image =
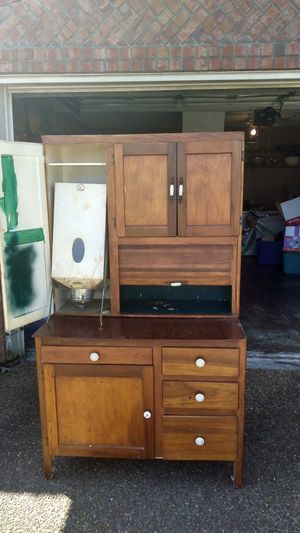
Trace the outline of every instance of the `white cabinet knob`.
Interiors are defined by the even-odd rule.
[[[198,446],[202,446],[206,443],[205,442],[204,438],[200,437],[196,437],[195,442],[196,445]]]
[[[195,362],[196,366],[199,368],[200,368],[204,367],[206,363],[204,359],[202,358],[197,358]]]
[[[96,362],[98,361],[100,357],[98,353],[96,352],[92,352],[89,357],[92,362]]]
[[[200,393],[197,393],[195,396],[196,403],[197,402],[204,402],[205,398],[204,394]]]
[[[145,411],[143,416],[144,416],[145,419],[150,419],[152,415],[150,411]]]

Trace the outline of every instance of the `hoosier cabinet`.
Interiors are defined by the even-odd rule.
[[[239,487],[242,482],[244,400],[246,342],[239,320],[239,303],[243,158],[243,134],[228,132],[117,136],[48,136],[43,138],[43,146],[23,143],[2,143],[1,257],[6,327],[11,329],[48,316],[47,322],[35,333],[45,471],[46,477],[51,477],[53,457],[60,455],[73,455],[121,458],[230,461],[234,463],[234,484]],[[107,241],[103,253],[108,263],[94,296],[87,301],[71,301],[69,288],[51,280],[50,244],[53,232],[54,191],[56,183],[67,183],[80,194],[89,191],[92,185],[107,186]],[[96,245],[99,230],[90,229],[86,234],[79,229],[86,226],[90,203],[83,201],[69,220],[67,210],[64,224],[76,226],[75,240],[62,246],[63,264],[83,264]],[[26,261],[27,274],[22,276],[16,265]]]

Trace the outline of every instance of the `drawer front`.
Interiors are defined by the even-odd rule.
[[[103,364],[150,365],[152,364],[152,348],[146,347],[124,347],[78,346],[46,346],[41,348],[41,359],[42,363],[69,363],[96,364]]]
[[[220,411],[233,410],[237,410],[238,406],[238,384],[236,383],[197,382],[193,381],[188,382],[182,381],[178,382],[174,381],[165,381],[163,384],[163,406],[167,413],[172,413],[176,411],[193,410],[199,412],[207,410],[216,410]]]
[[[223,377],[234,378],[238,377],[239,369],[239,350],[227,348],[192,348],[166,347],[162,349],[162,370],[164,375],[169,376],[187,376],[201,379],[207,377]]]
[[[196,245],[191,244],[179,245],[174,243],[157,245],[119,245],[119,263],[120,285],[142,285],[168,285],[172,282],[179,281],[186,284],[223,285],[230,285],[232,281],[233,261],[233,248],[232,244],[219,245],[215,243]]]
[[[237,458],[237,422],[235,417],[219,416],[221,417],[189,417],[163,416],[163,455],[164,459],[177,460],[218,460],[235,461]]]

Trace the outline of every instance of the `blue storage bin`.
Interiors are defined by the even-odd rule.
[[[264,265],[268,265],[281,266],[282,262],[282,243],[275,241],[264,241],[261,239],[257,239],[257,244],[258,260],[259,264]]]
[[[287,274],[296,274],[300,275],[300,252],[284,252],[283,255],[283,272]]]

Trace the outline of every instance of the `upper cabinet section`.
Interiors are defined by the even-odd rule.
[[[206,134],[202,141],[199,133],[199,140],[187,138],[187,142],[134,142],[119,143],[114,146],[114,162],[116,209],[116,228],[118,237],[171,236],[239,236],[242,183],[242,144],[241,139],[234,140],[228,139],[227,134],[219,133],[210,139]]]

